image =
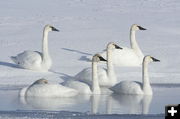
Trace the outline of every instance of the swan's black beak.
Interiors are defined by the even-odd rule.
[[[151,57],[154,62],[159,62],[161,61],[153,57]]]
[[[107,61],[107,60],[100,56],[99,57],[100,61]]]
[[[59,32],[59,30],[54,27],[52,27],[52,31],[56,31]]]
[[[139,30],[148,30],[140,26],[138,26]]]
[[[124,49],[118,46],[118,45],[114,44],[115,48],[118,49]]]

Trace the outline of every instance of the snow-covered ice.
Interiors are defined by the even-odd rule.
[[[154,63],[150,64],[150,79],[153,86],[154,95],[150,107],[149,114],[155,114],[151,109],[156,109],[158,114],[163,113],[161,109],[165,107],[165,103],[179,103],[178,101],[180,97],[177,93],[180,91],[180,51],[180,13],[180,1],[178,0],[63,0],[33,0],[29,1],[19,0],[6,0],[0,2],[0,66],[0,89],[1,95],[7,91],[7,90],[11,92],[7,97],[11,98],[11,96],[17,97],[17,93],[20,88],[29,85],[36,80],[43,77],[53,82],[59,83],[66,79],[73,76],[83,69],[90,66],[90,62],[85,61],[87,57],[103,50],[106,46],[108,42],[114,42],[121,46],[129,46],[129,30],[131,25],[135,23],[148,29],[145,31],[138,31],[136,38],[144,54],[154,56],[162,61],[159,63]],[[47,24],[51,24],[60,30],[59,34],[51,32],[49,35],[49,49],[53,62],[53,66],[49,72],[38,72],[21,69],[19,68],[11,61],[10,56],[13,56],[25,50],[34,50],[41,51],[42,33],[43,27]],[[141,81],[141,68],[134,68],[116,67],[115,70],[119,81],[124,80],[134,80]],[[13,118],[10,116],[12,113],[16,115],[16,112],[7,113],[0,113],[0,119],[4,115],[8,118]],[[6,105],[10,102],[6,101],[0,104],[1,105]],[[168,98],[165,100],[161,102],[158,101],[163,98]],[[10,106],[7,110],[14,109],[16,108]],[[158,102],[160,107],[154,107]],[[130,114],[126,118],[133,118]],[[82,108],[89,108],[87,105]],[[140,116],[139,118],[144,118],[144,116]],[[157,116],[158,118],[162,118],[162,116]],[[19,97],[16,101],[20,101]],[[156,115],[152,116],[156,119]],[[33,118],[32,116],[26,118]],[[173,100],[171,96],[174,96]],[[106,116],[101,117],[105,118]]]

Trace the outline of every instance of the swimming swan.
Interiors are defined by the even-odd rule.
[[[92,84],[90,87],[88,84],[75,80],[66,81],[62,83],[62,85],[72,88],[76,90],[81,94],[101,94],[100,85],[99,87],[98,73],[98,69],[99,71],[97,64],[98,62],[102,61],[106,61],[105,59],[98,54],[95,54],[92,59],[92,66],[91,70],[92,68],[91,76],[92,74],[91,78],[92,77],[91,81],[92,79]]]
[[[50,58],[48,50],[48,32],[51,31],[60,31],[52,26],[48,25],[46,25],[44,29],[43,35],[42,46],[42,53],[37,51],[25,51],[21,53],[16,56],[11,56],[11,59],[22,68],[26,69],[42,71],[48,71],[48,68],[49,70],[52,64],[51,58]]]
[[[123,49],[119,47],[119,46],[112,42],[110,42],[109,44],[108,42],[107,49],[107,69],[102,68],[98,68],[98,78],[100,86],[103,86],[110,87],[116,84],[117,82],[116,76],[114,70],[114,68],[112,58],[112,54],[113,56],[112,51],[115,49]],[[91,72],[92,72],[91,68],[87,68],[83,70],[75,76],[76,79],[80,81],[84,82],[90,85],[92,84]]]
[[[48,80],[44,79],[40,79],[36,81],[28,87],[22,88],[20,91],[19,95],[22,97],[71,97],[77,95],[78,93],[77,91],[71,88],[66,87],[58,84],[50,84],[49,85]]]
[[[143,69],[142,74],[142,84],[141,82],[131,81],[122,81],[114,86],[110,88],[114,93],[125,94],[138,94],[151,95],[153,94],[152,89],[150,85],[148,71],[148,65],[149,63],[155,61],[153,62],[157,62],[161,61],[150,56],[145,56],[143,60],[143,64],[142,69]]]
[[[115,49],[112,54],[113,65],[114,64],[116,66],[141,66],[142,64],[142,63],[144,56],[136,40],[135,36],[135,32],[138,30],[146,30],[146,29],[142,27],[137,25],[138,24],[134,24],[131,26],[130,33],[130,42],[131,48],[123,47],[122,46],[123,50]],[[102,51],[104,52],[100,53],[101,56],[106,57],[106,51]]]

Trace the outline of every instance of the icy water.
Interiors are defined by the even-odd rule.
[[[17,86],[0,86],[0,110],[12,111],[19,110],[38,110],[59,111],[68,111],[83,112],[92,114],[148,114],[159,114],[164,113],[164,106],[168,104],[176,104],[180,103],[180,85],[178,84],[153,84],[153,88],[154,94],[153,96],[129,95],[117,95],[113,94],[95,95],[94,96],[88,95],[79,95],[75,97],[69,98],[19,98],[18,93],[21,87]]]

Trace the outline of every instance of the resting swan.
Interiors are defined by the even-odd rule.
[[[106,61],[105,59],[98,54],[95,54],[92,59],[92,69],[91,67],[92,71],[91,75],[92,79],[92,85],[90,86],[87,84],[79,81],[73,80],[66,81],[62,83],[62,85],[72,88],[76,90],[81,94],[101,94],[101,92],[98,79],[98,69],[99,71],[97,64],[98,62],[102,61]]]
[[[149,63],[155,61],[153,62],[157,62],[161,61],[150,56],[145,56],[143,60],[143,64],[142,69],[143,69],[142,74],[142,84],[141,82],[131,81],[122,81],[114,86],[110,88],[114,93],[125,94],[138,94],[151,95],[153,94],[152,89],[150,85],[148,71],[148,65]]]
[[[107,46],[107,70],[103,68],[98,68],[98,78],[100,86],[103,86],[110,87],[116,84],[117,82],[116,75],[115,75],[113,63],[112,58],[112,52],[114,49],[118,49],[119,50],[123,48],[121,48],[114,43],[112,42],[110,42]],[[92,72],[91,68],[87,68],[83,70],[75,76],[75,80],[76,79],[80,81],[84,82],[90,85],[92,84],[91,72]]]
[[[22,89],[21,88],[20,95],[22,97],[71,97],[77,95],[78,93],[77,91],[71,88],[66,87],[58,84],[50,84],[49,85],[48,80],[44,79],[40,79],[36,81],[28,87],[26,87]]]
[[[58,30],[52,26],[48,25],[46,25],[44,29],[43,35],[42,48],[42,53],[37,51],[25,51],[21,53],[16,56],[11,56],[11,59],[18,65],[22,68],[32,70],[44,71],[48,71],[50,68],[52,64],[51,58],[50,58],[48,50],[48,32],[51,31],[60,31]]]
[[[135,32],[138,30],[146,30],[146,29],[142,27],[137,25],[138,24],[134,24],[131,26],[130,33],[130,42],[131,48],[123,47],[122,46],[123,50],[116,49],[112,52],[112,56],[113,64],[116,66],[141,66],[142,64],[142,63],[144,56],[139,46],[138,45],[138,44],[135,37]],[[103,52],[99,54],[103,56],[104,57],[106,57],[106,51]]]

